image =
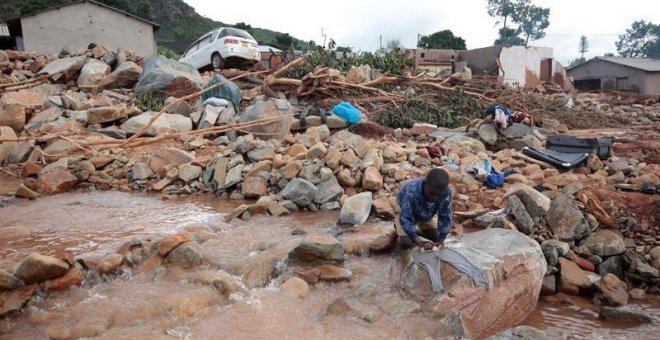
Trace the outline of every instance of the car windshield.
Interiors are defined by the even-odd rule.
[[[225,28],[225,36],[236,36],[241,38],[255,40],[250,34],[245,31],[239,29],[233,28]]]

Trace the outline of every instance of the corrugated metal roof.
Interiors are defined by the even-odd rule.
[[[10,35],[8,27],[6,23],[0,23],[0,37],[10,37]]]
[[[278,53],[282,52],[282,50],[276,48],[271,46],[265,45],[259,45],[258,47],[258,51],[262,53],[269,52],[272,48],[273,52]]]
[[[595,59],[598,59],[622,65],[642,70],[649,72],[660,72],[660,59],[638,58],[612,57],[598,57]]]

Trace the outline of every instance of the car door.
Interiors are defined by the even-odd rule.
[[[199,42],[198,50],[195,55],[195,62],[196,62],[195,66],[198,68],[203,68],[211,63],[211,55],[213,51],[211,51],[211,45],[212,35],[208,34],[200,39]]]

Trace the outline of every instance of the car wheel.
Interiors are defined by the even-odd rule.
[[[224,65],[224,61],[220,54],[216,52],[216,53],[213,54],[211,58],[211,62],[213,69],[222,69]]]

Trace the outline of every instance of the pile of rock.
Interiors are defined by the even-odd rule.
[[[590,112],[597,114],[615,118],[623,124],[651,124],[660,120],[660,106],[657,102],[645,105],[640,104],[614,105],[603,102],[602,98],[600,94],[580,93],[575,96],[574,103],[574,108],[578,110]]]

